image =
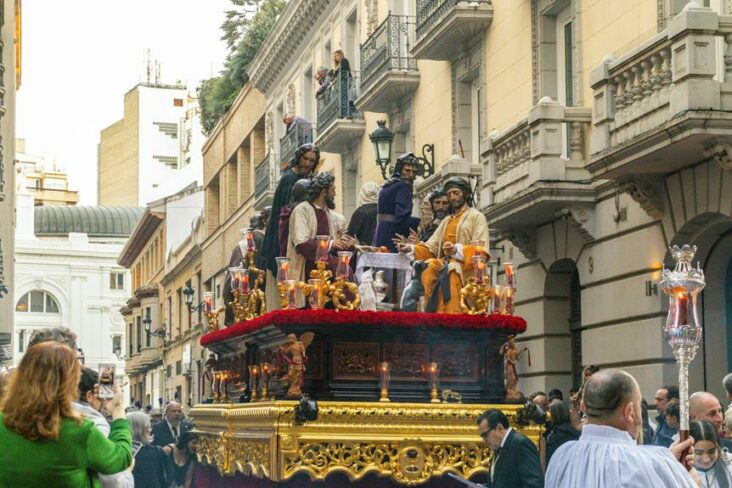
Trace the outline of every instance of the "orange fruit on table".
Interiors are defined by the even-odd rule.
[[[385,246],[380,246],[379,248],[379,252],[382,253],[389,253],[389,249]]]

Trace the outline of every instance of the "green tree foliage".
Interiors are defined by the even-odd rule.
[[[201,114],[202,127],[205,134],[209,135],[222,116],[228,111],[240,90],[248,80],[246,70],[274,25],[275,21],[286,5],[286,0],[231,0],[234,9],[227,11],[225,19],[221,26],[222,32],[222,40],[226,40],[229,51],[225,65],[219,76],[202,81],[197,90]]]

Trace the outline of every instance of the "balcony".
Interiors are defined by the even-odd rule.
[[[581,107],[565,107],[546,97],[531,109],[527,118],[502,133],[493,132],[485,142],[487,147],[483,154],[484,160],[484,186],[481,199],[485,206],[484,211],[491,225],[503,230],[524,227],[534,227],[555,219],[558,213],[570,209],[583,214],[589,223],[590,204],[594,204],[594,189],[587,181],[589,177],[584,167],[586,155],[584,139],[591,120],[591,109]],[[586,237],[591,238],[592,231],[588,227]]]
[[[279,166],[273,162],[277,159],[268,155],[255,167],[255,202],[254,206],[256,210],[261,210],[265,207],[271,204],[279,175]]]
[[[317,100],[318,136],[316,143],[321,151],[335,153],[345,152],[359,139],[363,136],[366,128],[362,113],[356,110],[354,102],[358,93],[358,73],[341,72],[335,78],[330,87],[324,91]]]
[[[293,126],[293,128],[286,133],[284,137],[280,138],[280,161],[284,163],[289,163],[294,156],[297,149],[304,144],[313,142],[313,134],[312,125],[308,123],[300,123]]]
[[[490,0],[417,0],[416,33],[416,41],[412,50],[414,57],[418,59],[443,60],[453,60],[459,52],[463,50],[465,45],[491,25],[493,17],[493,7]]]
[[[384,21],[371,35],[361,47],[361,94],[356,103],[360,110],[387,113],[415,91],[419,83],[420,75],[417,70],[416,61],[410,54],[410,47],[414,42],[414,18],[406,16],[389,15]]]
[[[687,5],[683,12],[673,19],[667,28],[644,44],[615,60],[609,59],[590,72],[590,81],[593,91],[593,126],[591,144],[591,156],[586,167],[595,178],[619,179],[638,174],[668,174],[712,157],[731,168],[732,146],[729,141],[732,125],[732,65],[729,60],[732,49],[732,26],[727,17],[719,16],[710,9]]]

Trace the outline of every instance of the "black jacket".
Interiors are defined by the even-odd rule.
[[[544,488],[544,479],[540,463],[538,450],[532,441],[522,434],[512,429],[507,436],[504,445],[496,459],[491,461],[495,463],[493,479],[491,480],[489,465],[488,488]]]
[[[174,444],[176,440],[167,423],[164,419],[162,421],[152,426],[152,433],[154,438],[153,445],[163,447],[170,444]]]
[[[581,432],[577,430],[569,423],[565,423],[554,428],[547,436],[546,459],[546,464],[548,467],[551,457],[557,449],[559,447],[566,442],[579,439]]]

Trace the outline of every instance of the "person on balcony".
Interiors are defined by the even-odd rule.
[[[341,49],[335,51],[333,55],[334,67],[329,73],[332,80],[339,79],[347,86],[341,88],[347,90],[348,94],[348,102],[349,104],[347,117],[352,117],[356,110],[355,105],[356,94],[355,85],[353,81],[353,75],[351,71],[350,63]]]
[[[399,252],[414,252],[415,260],[426,260],[428,267],[422,272],[422,281],[425,291],[426,312],[462,313],[460,302],[460,293],[466,273],[472,272],[472,257],[479,254],[488,255],[488,224],[484,215],[473,207],[472,192],[470,183],[458,177],[452,177],[443,185],[453,212],[449,217],[444,218],[428,241],[415,244],[399,243]]]
[[[374,245],[378,247],[384,246],[392,252],[397,252],[397,246],[392,240],[399,236],[410,236],[410,229],[416,230],[421,220],[412,216],[413,203],[412,199],[413,191],[413,183],[416,177],[418,161],[414,153],[407,153],[398,157],[390,179],[383,184],[378,196],[377,207],[377,224]]]
[[[271,214],[279,217],[282,207],[289,203],[293,186],[299,179],[308,178],[314,173],[320,161],[320,151],[316,145],[308,143],[299,147],[288,167],[283,173],[278,183],[273,198]],[[276,258],[280,256],[279,227],[279,218],[270,218],[267,225],[264,242],[260,253],[264,256],[267,271],[266,288],[267,310],[276,310],[280,308],[279,293],[276,280],[277,270]]]
[[[316,92],[316,98],[320,99],[329,88],[332,84],[334,78],[331,76],[330,71],[326,66],[321,66],[316,72],[315,77],[318,84],[318,89]]]
[[[318,243],[316,236],[323,235],[330,236],[328,267],[332,272],[336,272],[337,260],[334,254],[338,251],[353,249],[356,241],[345,234],[345,218],[334,210],[336,193],[335,176],[331,172],[318,173],[311,178],[307,190],[307,197],[305,201],[296,206],[291,215],[289,222],[289,233],[287,255],[290,260],[290,279],[305,282],[310,278],[310,271],[316,269],[316,258]],[[305,304],[302,296],[298,296],[298,309]]]
[[[286,126],[286,134],[296,131],[297,138],[296,145],[300,146],[311,142],[311,123],[305,119],[292,113],[288,113],[283,118],[283,122]]]

